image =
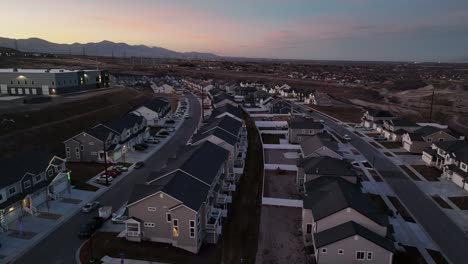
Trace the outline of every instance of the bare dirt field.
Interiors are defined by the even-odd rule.
[[[262,206],[261,216],[260,231],[257,255],[255,263],[281,264],[286,263],[307,263],[305,250],[302,239],[301,224],[301,208],[293,208],[273,206]]]
[[[301,199],[301,195],[299,193],[297,189],[296,182],[296,172],[278,170],[272,171],[274,170],[265,170],[264,191],[264,197],[280,198],[285,199]]]

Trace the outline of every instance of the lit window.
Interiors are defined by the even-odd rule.
[[[173,235],[174,237],[178,237],[179,235],[178,225],[178,221],[179,220],[175,219],[173,221]]]

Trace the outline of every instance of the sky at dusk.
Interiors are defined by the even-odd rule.
[[[1,1],[0,37],[25,38],[36,37],[60,43],[111,41],[162,47],[177,51],[189,51],[210,52],[227,56],[304,59],[359,60],[421,60],[442,61],[468,58],[468,0],[462,0],[264,0],[79,0],[23,0],[19,1]]]

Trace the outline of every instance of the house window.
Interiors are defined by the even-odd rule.
[[[427,138],[427,142],[432,142],[432,138]]]
[[[9,194],[11,195],[16,193],[16,188],[15,187],[11,187],[9,190]]]
[[[460,166],[461,169],[465,171],[467,170],[467,165],[463,163],[461,163]]]
[[[307,234],[311,234],[312,232],[312,224],[308,223],[306,226],[306,232]]]
[[[190,231],[190,238],[194,238],[195,236],[195,221],[191,220],[189,222],[190,228],[189,233]]]
[[[301,133],[304,134],[306,133],[304,128],[303,130],[302,128]]]
[[[48,170],[47,174],[48,172],[48,176],[52,176],[53,174],[53,170],[51,169],[49,170]]]
[[[301,186],[301,188],[304,184],[304,179],[299,179],[299,186]]]
[[[363,251],[356,251],[356,259],[359,260],[365,260],[365,252]]]
[[[36,182],[38,182],[42,180],[42,179],[41,175],[36,175],[35,178]]]
[[[75,151],[78,155],[79,153],[79,148],[77,147],[76,146]]]
[[[342,249],[338,249],[338,253],[339,255],[343,255],[344,254],[344,250]]]
[[[439,138],[439,142],[443,142],[445,140],[443,138]]]
[[[373,254],[373,252],[368,251],[367,254],[367,260],[372,260]]]
[[[156,211],[156,207],[148,207],[147,210],[150,211],[155,212]]]
[[[177,219],[173,219],[173,235],[174,237],[178,237],[179,236],[178,221]]]
[[[68,146],[66,149],[66,154],[67,158],[70,158],[70,149]]]
[[[80,147],[82,152],[83,150],[84,152],[84,145],[82,145]]]
[[[167,222],[171,222],[172,220],[172,218],[171,213],[166,213],[166,216]]]
[[[322,248],[321,251],[321,253],[326,254],[327,252],[327,248]]]
[[[155,227],[155,223],[147,222],[145,222],[144,225],[146,227],[154,228]]]
[[[23,184],[25,189],[32,187],[31,186],[31,181],[29,180],[25,181]]]

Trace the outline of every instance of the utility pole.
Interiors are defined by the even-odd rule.
[[[204,87],[200,86],[201,90],[201,97],[202,101],[201,99],[202,103],[201,101],[202,118],[202,123],[203,125],[204,117],[204,93],[203,88]]]
[[[107,163],[107,159],[106,144],[106,140],[103,140],[104,154],[104,162],[105,168],[106,182],[107,187],[109,184],[108,176]]]
[[[431,103],[430,107],[429,122],[433,122],[432,121],[433,108],[435,93],[435,86],[433,89]]]

